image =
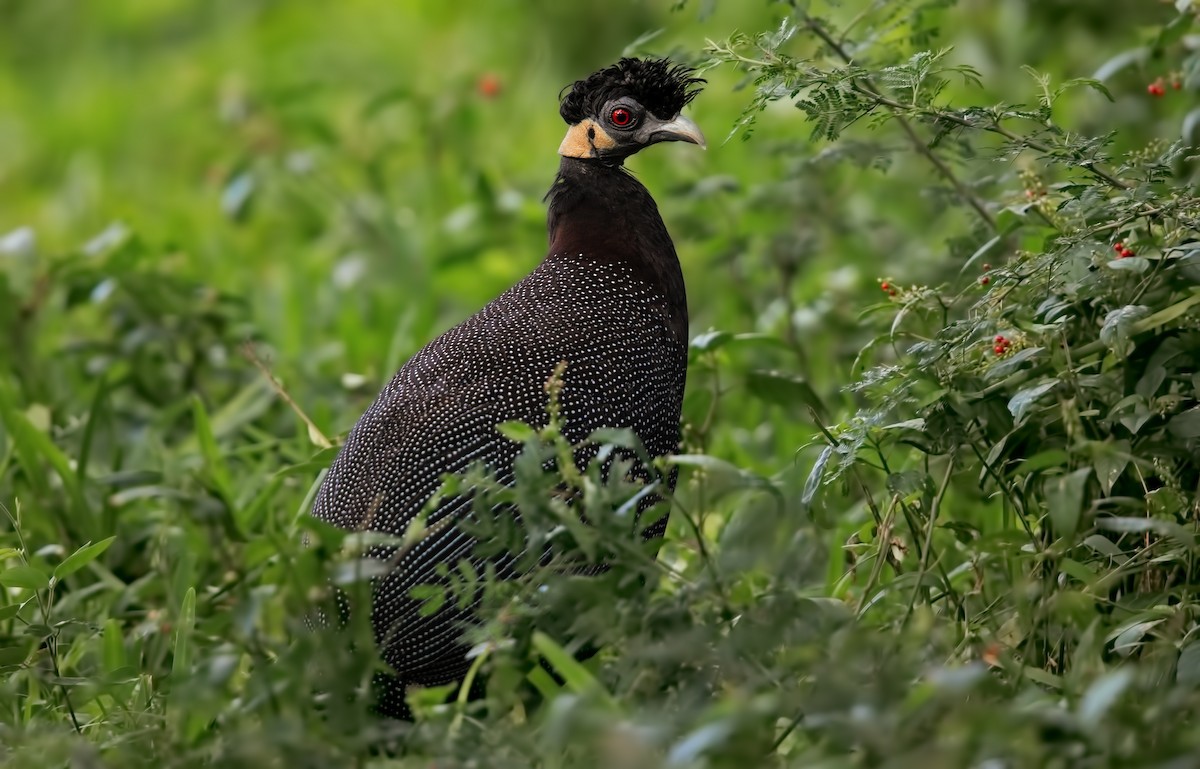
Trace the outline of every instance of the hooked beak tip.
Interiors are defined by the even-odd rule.
[[[673,120],[663,125],[656,133],[663,135],[665,141],[683,141],[697,145],[702,149],[707,149],[705,137],[696,123],[686,117],[679,115]]]

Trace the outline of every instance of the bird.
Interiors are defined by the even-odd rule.
[[[625,58],[567,86],[559,96],[559,113],[569,128],[558,150],[560,167],[546,197],[549,250],[536,268],[473,315],[429,342],[400,368],[348,434],[321,483],[311,511],[315,517],[342,529],[402,535],[423,511],[427,535],[406,547],[376,545],[364,554],[388,564],[371,584],[371,621],[381,658],[391,670],[375,678],[375,711],[387,717],[410,718],[404,696],[408,686],[438,686],[462,680],[470,666],[462,636],[473,610],[449,600],[427,617],[411,592],[414,586],[438,582],[437,567],[473,558],[474,539],[452,524],[470,511],[471,500],[465,495],[438,498],[428,510],[446,474],[459,474],[481,464],[502,484],[514,483],[513,464],[522,446],[497,431],[497,424],[518,420],[538,427],[547,423],[547,381],[561,363],[560,421],[563,437],[578,445],[599,428],[631,429],[652,458],[679,452],[681,412],[687,372],[688,312],[685,283],[673,241],[648,190],[624,166],[626,159],[650,145],[680,141],[706,147],[697,123],[681,114],[706,82],[692,69],[664,58]],[[642,530],[646,539],[661,539],[668,521],[665,515]],[[674,473],[665,481],[673,491]]]

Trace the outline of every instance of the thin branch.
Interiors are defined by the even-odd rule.
[[[922,585],[925,575],[929,570],[929,560],[931,556],[933,535],[942,503],[949,486],[955,467],[955,456],[951,456],[941,483],[930,506],[925,534],[925,539],[917,576],[902,625],[907,623],[912,614],[918,594]],[[948,593],[951,589],[947,575],[943,574],[946,581],[946,589]]]
[[[903,114],[907,106],[878,95],[879,90],[870,78],[863,76],[861,80],[862,86],[857,81],[852,81],[858,89],[889,109],[918,152],[925,157],[954,188],[956,192],[967,204],[971,206],[993,232],[1000,232],[995,219],[979,197],[958,178],[947,164],[934,153]],[[806,26],[847,64],[852,62],[851,57],[842,45],[825,31],[815,19],[806,16]]]
[[[1054,148],[1034,139],[1016,134],[1006,128],[996,118],[989,124],[981,124],[967,119],[956,113],[899,101],[885,96],[873,89],[855,82],[854,87],[863,95],[895,112],[916,113],[933,119],[952,123],[959,126],[997,134],[1020,146],[1049,155],[1055,154]],[[1118,178],[1093,163],[1079,163],[1087,172],[1115,188],[1125,190],[1132,189],[1134,185]]]
[[[243,354],[260,372],[280,398],[290,407],[297,416],[307,427],[310,439],[322,449],[331,447],[335,445],[317,426],[289,394],[257,354],[250,342],[245,342],[242,347]]]
[[[963,127],[979,129],[998,134],[1012,142],[1045,154],[1053,154],[1053,148],[1033,139],[1015,134],[995,120],[989,125],[980,125],[953,113],[901,102],[884,96],[868,77],[851,81],[855,88],[868,97],[889,108],[919,149],[962,194],[965,190],[945,167],[920,140],[901,113],[916,113],[953,123]],[[806,26],[847,64],[852,63],[852,58],[840,42],[836,40],[812,17],[805,17]],[[1117,189],[1131,189],[1133,185],[1120,179],[1093,163],[1080,163],[1086,171]],[[989,213],[981,209],[975,196],[969,193],[963,198],[995,229],[994,221]]]

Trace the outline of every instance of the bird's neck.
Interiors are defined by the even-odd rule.
[[[619,164],[607,164],[597,160],[562,157],[557,179],[548,194],[549,259],[582,257],[595,261],[621,263],[631,267],[635,276],[661,291],[669,307],[672,329],[681,342],[686,343],[687,327],[686,293],[681,270],[673,244],[650,192]]]

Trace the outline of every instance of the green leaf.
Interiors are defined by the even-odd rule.
[[[1156,412],[1151,409],[1145,397],[1134,394],[1121,399],[1109,410],[1108,419],[1115,419],[1132,434],[1137,435],[1141,429],[1152,417],[1156,416]]]
[[[228,469],[216,440],[208,414],[199,396],[193,396],[191,400],[195,434],[204,463],[208,479],[222,499],[229,501],[233,500],[232,485]]]
[[[1091,585],[1096,579],[1096,572],[1086,565],[1073,559],[1065,557],[1061,559],[1059,566],[1061,573],[1066,574],[1084,585]]]
[[[0,585],[7,587],[35,590],[45,589],[49,584],[50,576],[40,569],[27,565],[18,565],[0,571]]]
[[[1136,322],[1131,330],[1131,334],[1136,335],[1167,324],[1183,316],[1194,306],[1200,303],[1200,289],[1193,289],[1193,293],[1188,297],[1146,317],[1142,318]]]
[[[1008,409],[1017,423],[1023,422],[1027,414],[1040,398],[1054,389],[1058,382],[1057,380],[1050,380],[1022,389],[1012,396],[1008,404]]]
[[[822,451],[809,474],[806,480],[801,497],[801,505],[809,506],[814,498],[822,480],[824,470],[833,454],[834,446],[826,445]]]
[[[1157,54],[1161,54],[1165,48],[1181,40],[1191,28],[1194,18],[1194,13],[1190,11],[1182,13],[1162,28],[1156,38],[1151,45],[1152,51]]]
[[[1079,719],[1084,726],[1094,729],[1101,727],[1104,717],[1134,680],[1133,672],[1128,666],[1103,674],[1092,683],[1080,702],[1078,710]]]
[[[1110,91],[1100,80],[1092,78],[1074,78],[1065,81],[1055,90],[1055,99],[1066,91],[1074,88],[1083,87],[1089,88],[1098,92],[1104,96],[1111,102],[1115,101]]]
[[[1135,256],[1122,257],[1124,258],[1110,260],[1106,265],[1111,269],[1118,271],[1122,271],[1139,273],[1143,273],[1151,268],[1151,263],[1147,258]]]
[[[1055,690],[1060,690],[1064,687],[1062,677],[1034,666],[1026,665],[1021,668],[1021,674],[1026,677],[1042,685]]]
[[[230,177],[221,193],[220,202],[222,212],[231,219],[237,221],[243,220],[249,212],[257,185],[254,173],[249,170],[244,170]]]
[[[782,493],[778,487],[769,480],[741,468],[725,460],[709,455],[689,454],[670,455],[666,460],[668,464],[686,467],[693,467],[708,474],[709,493],[718,496],[723,492],[754,489],[768,492],[777,498],[782,499]]]
[[[270,507],[276,500],[276,496],[284,484],[284,471],[279,471],[266,482],[250,502],[235,509],[233,513],[235,524],[239,530],[248,536],[254,532],[261,531],[263,521]]]
[[[1195,537],[1189,530],[1173,522],[1150,518],[1139,518],[1114,516],[1099,518],[1095,521],[1097,528],[1113,531],[1128,533],[1154,533],[1171,538],[1190,548],[1195,546]]]
[[[1124,656],[1128,656],[1134,653],[1140,647],[1144,645],[1142,639],[1155,627],[1163,623],[1167,619],[1153,619],[1151,620],[1133,622],[1110,634],[1107,640],[1113,641],[1113,651]]]
[[[1183,648],[1176,665],[1176,682],[1180,685],[1192,688],[1200,688],[1200,642],[1194,641]]]
[[[701,354],[713,352],[727,346],[745,346],[754,345],[786,348],[787,344],[776,335],[753,332],[734,334],[724,331],[711,330],[694,336],[689,345],[689,359],[694,360]]]
[[[550,674],[546,669],[540,666],[534,666],[527,675],[527,678],[546,702],[552,702],[561,692],[563,688]]]
[[[1024,363],[1032,360],[1038,356],[1044,351],[1044,347],[1036,346],[1022,349],[1010,356],[1004,358],[989,367],[984,375],[985,380],[992,380],[1004,377],[1016,371]]]
[[[102,657],[104,670],[111,675],[128,664],[124,641],[120,623],[116,619],[110,618],[105,623],[102,635]]]
[[[1012,471],[1014,475],[1031,474],[1050,467],[1059,467],[1065,465],[1069,459],[1068,453],[1061,449],[1049,449],[1022,460]]]
[[[732,334],[725,331],[710,330],[710,331],[699,334],[692,339],[690,345],[690,349],[700,352],[708,352],[717,350],[732,339]]]
[[[445,605],[447,589],[443,586],[432,584],[419,584],[409,590],[409,597],[422,602],[419,608],[419,614],[423,617],[428,617],[438,612]]]
[[[1121,308],[1113,310],[1107,313],[1100,331],[1100,340],[1106,344],[1117,356],[1123,357],[1129,355],[1132,351],[1134,346],[1131,338],[1135,333],[1136,323],[1149,313],[1149,308],[1141,305],[1128,305]]]
[[[9,432],[14,443],[23,468],[40,494],[46,495],[51,492],[42,465],[43,460],[50,465],[58,476],[71,501],[71,528],[83,531],[85,536],[90,536],[96,525],[76,474],[67,455],[61,451],[46,432],[37,428],[22,411],[17,408],[15,396],[4,379],[0,377],[0,421]]]
[[[171,675],[172,679],[179,680],[190,672],[192,665],[192,646],[191,641],[195,623],[196,592],[194,587],[190,587],[185,594],[180,609],[176,624],[173,645],[173,655]]]
[[[1093,74],[1093,79],[1101,82],[1106,81],[1119,72],[1133,65],[1141,63],[1149,56],[1150,50],[1146,47],[1136,47],[1121,52],[1110,58],[1098,67]]]
[[[526,443],[536,440],[538,434],[537,430],[525,422],[517,421],[506,421],[496,425],[496,431],[506,438],[518,443]]]
[[[1190,500],[1178,490],[1170,487],[1163,487],[1147,493],[1145,497],[1148,511],[1154,517],[1169,520],[1183,513],[1190,505]]]
[[[1055,528],[1055,536],[1071,538],[1077,530],[1083,506],[1087,482],[1091,475],[1093,468],[1083,468],[1066,475],[1046,479],[1044,488],[1049,516]]]
[[[1092,534],[1083,541],[1083,544],[1098,553],[1110,559],[1117,564],[1122,564],[1128,561],[1128,556],[1109,538],[1099,534]]]
[[[112,536],[95,543],[90,543],[82,546],[56,566],[54,570],[55,579],[61,579],[77,571],[104,553],[115,540],[116,536]]]
[[[28,643],[23,645],[10,645],[0,646],[0,670],[15,667],[24,664],[28,658],[31,651],[31,647]]]
[[[988,240],[977,249],[966,261],[960,270],[960,274],[964,273],[974,265],[978,261],[986,256],[1000,243],[1004,236],[1003,234],[997,234]]]
[[[805,378],[796,375],[778,371],[757,370],[746,373],[746,384],[749,392],[765,402],[794,407],[804,405],[811,407],[820,417],[827,413],[824,404]]]
[[[1104,442],[1092,442],[1090,446],[1092,450],[1092,459],[1098,480],[1105,495],[1110,494],[1114,484],[1124,472],[1131,460],[1131,446],[1128,440],[1110,441]]]
[[[1200,108],[1196,108],[1188,112],[1181,123],[1180,133],[1183,141],[1193,145],[1200,144],[1200,137],[1197,130],[1200,126]]]
[[[1200,407],[1195,407],[1176,415],[1168,421],[1167,428],[1172,434],[1180,438],[1189,439],[1200,437]]]
[[[577,694],[599,693],[604,701],[611,706],[613,702],[611,696],[594,676],[567,651],[542,631],[534,631],[532,639],[533,646],[563,680],[566,687]]]

